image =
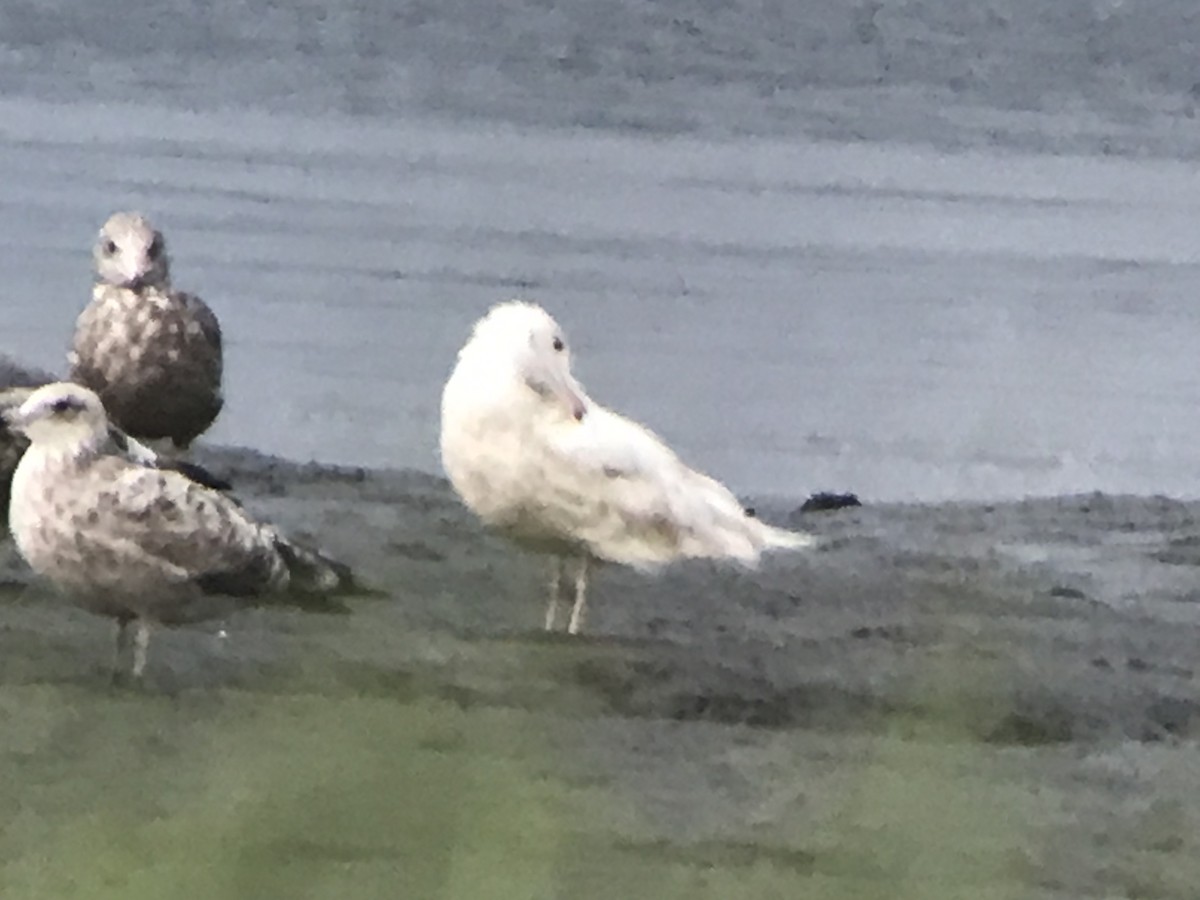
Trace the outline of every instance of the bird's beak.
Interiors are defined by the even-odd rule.
[[[146,285],[147,279],[147,273],[131,266],[126,265],[122,265],[120,271],[121,280],[120,286],[127,289],[135,291],[139,291]]]
[[[587,411],[588,401],[582,388],[566,368],[555,367],[542,373],[540,378],[530,382],[530,386],[541,395],[553,399],[562,405],[564,409],[575,421],[582,421]]]
[[[568,389],[567,395],[563,398],[573,418],[577,421],[582,421],[587,411],[587,407],[586,402],[581,392],[573,389]]]

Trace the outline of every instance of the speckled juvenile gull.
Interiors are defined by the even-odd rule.
[[[524,547],[556,556],[545,628],[554,628],[568,559],[579,560],[569,632],[576,633],[582,625],[589,561],[608,561],[648,570],[681,558],[717,558],[754,566],[766,549],[809,547],[814,537],[773,527],[750,516],[726,486],[684,464],[657,436],[640,425],[592,401],[572,375],[569,352],[561,328],[542,308],[529,303],[513,301],[494,306],[475,326],[442,393],[441,454],[444,468],[461,499],[488,525]]]
[[[126,657],[133,655],[127,669],[137,678],[143,673],[150,625],[172,625],[224,616],[237,607],[270,600],[320,606],[330,594],[357,589],[348,568],[290,542],[273,526],[255,521],[235,500],[172,469],[156,468],[110,452],[110,433],[102,404],[93,392],[71,383],[56,383],[38,389],[8,417],[10,425],[24,430],[31,442],[13,478],[10,527],[18,549],[31,567],[88,610],[115,618],[119,624],[116,672],[124,672]]]
[[[121,211],[111,216],[100,231],[93,253],[96,277],[92,300],[78,318],[69,360],[71,380],[97,392],[110,418],[130,435],[143,440],[168,439],[182,451],[212,424],[222,408],[222,338],[216,315],[199,297],[171,289],[165,238],[142,215]]]
[[[0,515],[6,523],[9,509],[12,478],[19,462],[29,445],[29,439],[18,429],[9,428],[5,415],[17,409],[40,387],[55,381],[52,375],[36,370],[15,369],[10,366],[10,361],[0,355],[0,385],[5,385],[0,391]],[[150,448],[130,437],[110,422],[107,437],[102,449],[105,454],[122,456],[133,462],[151,467],[176,470],[202,485],[219,490],[230,490],[230,484],[197,464],[159,454]],[[8,380],[9,371],[23,372],[23,377]]]

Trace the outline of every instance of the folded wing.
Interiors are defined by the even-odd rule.
[[[642,567],[658,565],[680,556],[727,558],[752,566],[766,548],[810,546],[812,537],[772,527],[748,515],[734,494],[718,481],[687,466],[663,441],[643,426],[602,407],[592,406],[582,422],[556,428],[547,441],[547,478],[562,515],[574,519],[574,529],[600,558]]]

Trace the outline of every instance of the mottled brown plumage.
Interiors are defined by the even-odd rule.
[[[94,251],[96,278],[92,301],[79,316],[69,360],[71,380],[98,393],[111,420],[134,437],[144,440],[170,439],[178,449],[185,449],[214,422],[222,407],[222,340],[219,324],[212,310],[197,296],[172,290],[164,238],[143,216],[123,212],[112,215],[101,230]]]
[[[0,389],[0,520],[6,524],[9,510],[13,475],[29,444],[28,438],[18,429],[10,428],[5,415],[15,412],[39,387],[54,382],[53,376],[33,370],[20,370],[28,373],[28,377],[19,380],[37,383],[33,386],[8,386]],[[220,491],[230,490],[230,484],[197,464],[159,454],[128,436],[110,422],[106,438],[100,450],[104,454],[122,457],[134,463],[152,468],[177,471],[198,484]],[[0,385],[4,385],[11,366],[9,361],[0,355]]]
[[[25,431],[31,442],[13,477],[10,528],[20,552],[34,570],[91,611],[116,618],[120,624],[118,655],[133,650],[132,675],[141,675],[149,626],[156,623],[172,625],[218,617],[260,599],[327,607],[326,594],[356,588],[346,567],[288,541],[273,525],[257,522],[233,499],[174,470],[157,468],[112,453],[104,409],[95,393],[71,383],[55,383],[36,390],[18,409],[7,414],[11,425]]]

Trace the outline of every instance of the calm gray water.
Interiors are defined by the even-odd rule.
[[[199,292],[218,310],[228,336],[228,407],[209,439],[326,461],[435,470],[439,388],[470,325],[491,303],[519,294],[547,305],[572,335],[579,374],[594,396],[649,423],[691,460],[746,492],[800,495],[816,489],[850,489],[872,499],[996,498],[1093,490],[1200,496],[1196,427],[1200,185],[1194,47],[1200,24],[1185,2],[1044,2],[784,3],[498,3],[201,4],[178,0],[144,14],[134,4],[7,2],[0,11],[0,238],[6,278],[0,321],[5,351],[59,369],[74,317],[88,296],[91,237],[111,210],[132,206],[148,212],[166,231],[179,287]]]

